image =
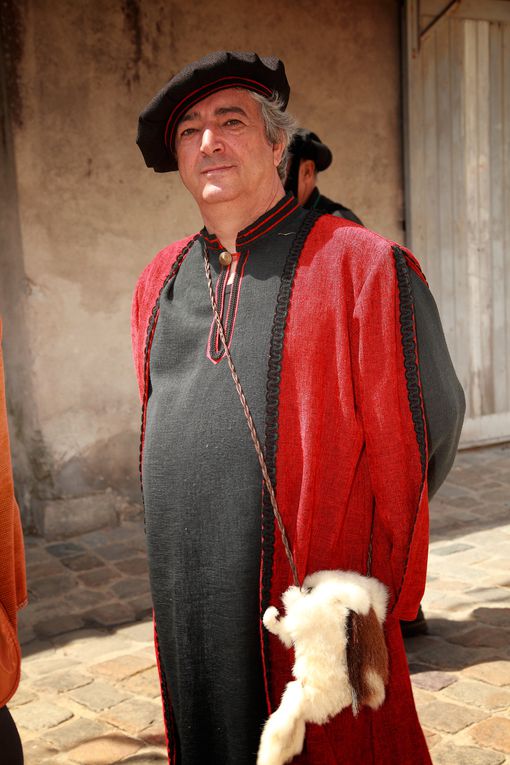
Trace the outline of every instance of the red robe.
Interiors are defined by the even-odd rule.
[[[371,547],[371,573],[387,585],[391,596],[385,628],[390,658],[390,678],[385,704],[376,712],[364,708],[355,719],[349,707],[324,726],[308,725],[304,753],[293,761],[294,765],[423,765],[431,763],[414,705],[399,619],[414,619],[424,591],[428,545],[427,456],[426,429],[420,384],[413,306],[408,267],[423,277],[414,256],[385,239],[352,223],[326,215],[317,220],[301,246],[295,247],[284,272],[273,331],[268,378],[268,413],[265,450],[279,505],[301,579],[319,569],[346,569],[367,573]],[[141,445],[143,451],[150,351],[158,316],[158,296],[169,275],[175,273],[190,239],[172,244],[160,252],[139,278],[133,304],[133,349],[143,407]],[[280,607],[280,596],[291,583],[289,566],[266,496],[262,514],[261,612],[271,603]],[[278,706],[285,684],[291,679],[292,655],[277,639],[261,628],[261,644],[269,710]],[[162,686],[169,746],[169,762],[173,762],[170,704],[163,677]]]

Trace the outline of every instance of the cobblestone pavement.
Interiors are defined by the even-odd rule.
[[[118,528],[94,532],[63,542],[46,543],[34,538],[27,539],[30,604],[21,614],[20,631],[24,655],[22,681],[10,707],[24,741],[26,765],[113,765],[120,762],[143,765],[166,762],[156,666],[152,644],[152,631],[142,522],[130,520]],[[434,765],[510,765],[510,445],[460,453],[448,481],[431,505],[431,549],[427,592],[423,603],[430,625],[430,634],[406,641],[418,711],[428,738]]]

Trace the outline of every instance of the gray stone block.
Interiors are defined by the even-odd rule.
[[[26,681],[22,680],[22,681],[15,694],[9,701],[9,708],[13,708],[22,706],[25,704],[37,699],[36,695],[31,689],[27,688]]]
[[[44,579],[35,581],[29,584],[29,596],[30,602],[47,599],[53,599],[53,608],[55,608],[55,600],[61,595],[71,590],[75,587],[75,578],[69,572],[64,569],[61,575],[49,576]]]
[[[487,715],[481,711],[473,708],[436,700],[420,709],[420,721],[425,727],[444,732],[451,733],[455,733],[476,722],[483,720]]]
[[[79,579],[86,587],[95,588],[108,584],[113,580],[119,578],[120,574],[115,570],[111,568],[108,568],[104,567],[83,573],[79,575]]]
[[[129,577],[119,581],[112,586],[111,589],[120,599],[135,597],[149,593],[149,583],[148,578],[143,579],[131,577]]]
[[[112,602],[87,612],[83,616],[87,622],[101,626],[112,627],[129,622],[134,621],[135,615],[133,609],[123,603],[117,602]]]
[[[84,610],[88,610],[102,604],[107,598],[111,599],[110,594],[98,589],[93,590],[83,589],[78,589],[66,595],[66,601],[72,611],[81,614]]]
[[[473,548],[473,546],[468,544],[462,543],[457,543],[444,546],[435,546],[431,551],[432,554],[442,556],[450,555],[465,551]]]
[[[34,630],[39,638],[51,637],[76,630],[82,628],[84,624],[83,620],[78,614],[68,614],[70,615],[53,617],[39,622],[34,625]]]
[[[436,692],[457,682],[457,679],[454,675],[438,671],[422,671],[413,674],[412,680],[412,684],[426,691]]]
[[[145,699],[139,699],[133,698],[117,705],[101,715],[101,719],[130,734],[135,734],[157,722],[160,722],[162,717],[161,705],[156,702],[152,702]]]
[[[503,687],[496,687],[483,682],[463,680],[446,689],[445,694],[452,699],[468,705],[472,705],[490,710],[501,710],[505,711],[510,709],[510,689]]]
[[[475,624],[474,626],[457,634],[450,635],[447,639],[451,642],[469,647],[474,646],[501,648],[507,647],[510,643],[510,632],[503,629],[481,624]]]
[[[30,661],[25,658],[23,661],[25,668],[30,679],[33,680],[37,677],[41,677],[47,675],[52,675],[60,670],[68,670],[77,664],[76,660],[62,654],[58,655],[55,652],[55,656],[47,658],[36,658]]]
[[[148,569],[146,557],[136,557],[126,560],[122,560],[115,563],[116,568],[123,573],[133,575],[147,574]]]
[[[494,649],[479,647],[468,647],[438,640],[434,646],[421,651],[417,655],[416,660],[420,663],[431,665],[435,668],[442,670],[461,670],[465,668],[470,668],[478,666],[482,662],[490,662],[497,658],[494,652],[499,649]]]
[[[35,701],[12,710],[13,718],[18,726],[27,730],[36,731],[57,726],[61,723],[72,718],[74,714],[70,711],[56,706],[54,703],[50,704],[46,701]]]
[[[39,678],[33,682],[33,687],[38,691],[49,691],[55,693],[64,693],[70,690],[84,686],[92,683],[92,678],[85,675],[73,669],[55,673],[51,673]],[[43,692],[40,697],[44,697]]]
[[[104,566],[104,562],[95,556],[89,553],[85,553],[85,554],[74,556],[67,558],[62,558],[61,560],[64,566],[73,571],[78,572],[86,571]]]
[[[56,540],[84,533],[108,526],[116,526],[118,522],[118,515],[115,496],[110,491],[77,498],[61,499],[44,502],[35,512],[35,521],[39,533],[48,540]]]
[[[106,726],[93,720],[82,718],[78,718],[55,728],[43,736],[43,740],[47,741],[56,746],[61,750],[66,750],[76,746],[82,742],[100,737],[106,731]]]
[[[60,543],[52,544],[46,547],[47,552],[54,556],[58,558],[70,556],[79,554],[85,552],[85,548],[80,544],[73,542],[64,542]]]
[[[492,751],[480,749],[475,747],[461,746],[457,746],[453,744],[448,745],[434,750],[434,761],[435,765],[501,765],[505,762],[505,758],[503,754]]]
[[[96,680],[90,685],[75,690],[69,694],[70,698],[95,712],[103,711],[112,707],[128,699],[130,693],[126,693],[110,684]]]
[[[110,562],[116,562],[121,560],[132,559],[134,550],[143,545],[143,540],[136,540],[134,539],[130,541],[115,542],[107,545],[95,548],[95,553],[99,556]]]

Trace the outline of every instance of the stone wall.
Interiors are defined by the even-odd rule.
[[[250,2],[147,0],[3,0],[0,4],[3,31],[1,171],[8,181],[1,193],[0,312],[4,321],[4,345],[17,487],[26,523],[51,536],[99,524],[139,500],[137,457],[139,408],[130,352],[129,317],[131,295],[138,273],[160,247],[197,229],[201,222],[177,175],[158,175],[146,169],[134,141],[138,113],[165,81],[185,63],[217,48],[254,49],[263,54],[276,54],[284,59],[292,89],[290,109],[302,123],[316,131],[332,147],[336,161],[320,180],[321,191],[353,208],[369,227],[402,240],[402,194],[399,21],[397,0],[291,0]]]

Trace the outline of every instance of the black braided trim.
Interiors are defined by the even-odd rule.
[[[162,662],[158,636],[156,626],[155,627],[155,648],[157,655],[158,672],[160,679],[160,684],[163,708],[164,722],[166,730],[167,746],[168,762],[171,763],[175,762],[176,748],[175,736],[176,732],[173,711],[169,696],[167,681]]]
[[[424,478],[426,471],[426,432],[417,359],[417,349],[415,333],[414,308],[414,300],[407,262],[405,255],[397,245],[392,248],[394,254],[400,304],[400,324],[406,381],[410,408],[419,449],[422,472]]]
[[[317,221],[325,213],[311,209],[304,219],[295,237],[284,266],[276,306],[271,334],[266,393],[265,456],[269,477],[276,492],[276,459],[278,435],[278,417],[281,371],[284,337],[293,283],[298,261],[308,235]],[[261,593],[261,619],[270,601],[274,554],[275,532],[275,519],[269,495],[264,485],[262,504],[262,560]],[[269,632],[263,628],[263,648],[267,687],[270,685],[270,673]]]
[[[142,500],[142,504],[144,508],[144,529],[145,527],[145,510],[143,490],[143,477],[142,473],[143,461],[143,449],[145,430],[147,399],[147,388],[149,381],[150,357],[150,346],[152,338],[157,322],[161,296],[164,290],[171,279],[175,277],[184,259],[201,234],[197,234],[193,238],[181,251],[174,262],[159,292],[151,313],[147,327],[146,340],[144,352],[144,374],[143,399],[141,417],[141,424],[139,448],[139,477]]]
[[[427,462],[426,429],[419,374],[414,314],[414,300],[408,266],[405,254],[398,246],[393,246],[392,249],[394,257],[399,294],[400,310],[400,327],[406,380],[409,404],[420,455],[421,474],[420,496],[426,479]],[[409,544],[400,587],[395,599],[396,604],[400,595],[408,565],[410,550]],[[417,506],[410,537],[412,539],[418,515],[418,508]]]

